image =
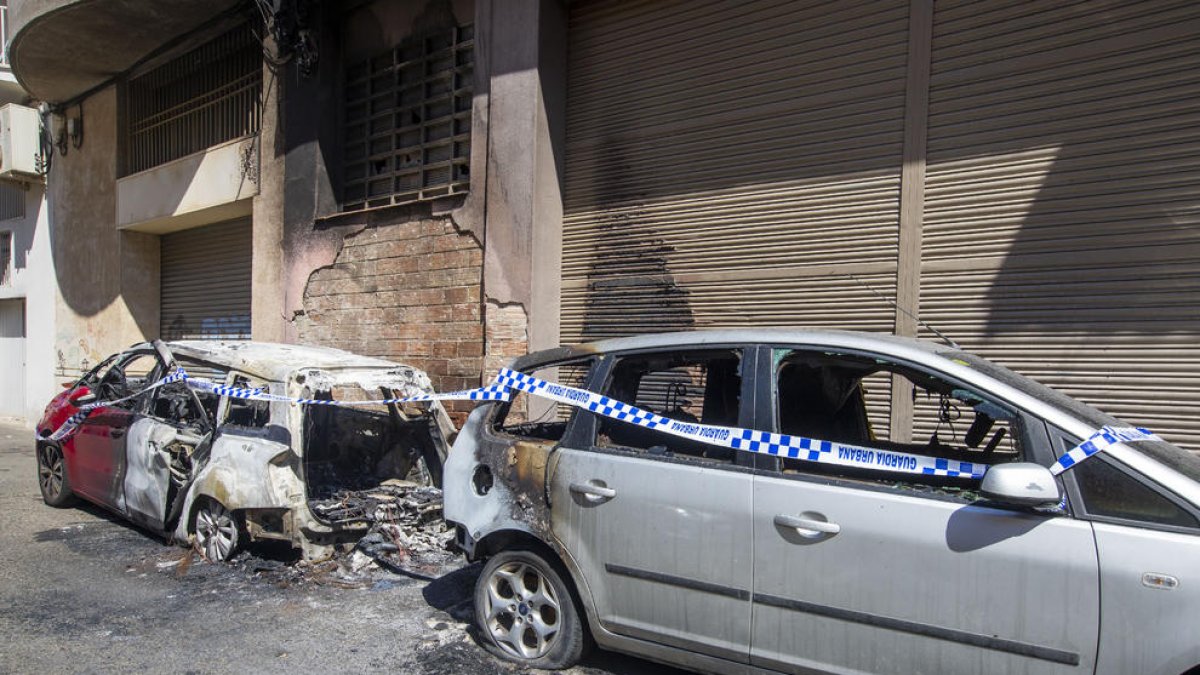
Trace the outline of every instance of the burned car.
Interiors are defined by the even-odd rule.
[[[177,541],[191,541],[210,560],[227,560],[245,539],[288,541],[310,559],[325,556],[339,543],[357,541],[396,498],[396,490],[416,484],[441,486],[442,462],[454,427],[440,403],[345,406],[321,405],[321,401],[371,401],[433,392],[427,374],[412,367],[329,348],[249,342],[157,341],[135,345],[105,360],[52,400],[37,427],[38,482],[46,504],[65,507],[79,496]],[[111,403],[94,408],[70,433],[55,441],[52,434],[83,406]],[[316,401],[312,405],[238,397],[239,390]],[[181,369],[191,378],[148,389],[150,385]]]
[[[446,462],[445,515],[469,558],[486,560],[475,591],[476,620],[488,650],[529,667],[562,668],[576,661],[591,639],[599,646],[706,672],[844,672],[1196,673],[1200,656],[1200,515],[1200,459],[1149,434],[958,348],[887,336],[831,331],[736,330],[634,337],[541,352],[517,359],[509,377],[524,393],[473,411]]]

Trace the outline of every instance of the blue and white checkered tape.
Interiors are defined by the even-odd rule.
[[[115,400],[89,403],[82,406],[74,413],[55,431],[44,438],[56,442],[67,436],[75,429],[95,410],[103,407],[110,406],[136,398],[167,384],[188,379],[186,372],[180,368],[152,384],[132,394]]]
[[[862,447],[796,436],[729,427],[699,424],[670,419],[596,393],[547,382],[526,374],[503,368],[496,380],[499,384],[597,413],[604,416],[691,440],[747,452],[759,453],[808,461],[888,471],[952,477],[981,477],[987,469],[986,465]]]
[[[96,402],[82,406],[56,430],[44,439],[55,441],[62,440],[80,425],[93,410],[131,400],[167,384],[184,381],[191,387],[221,396],[250,400],[273,401],[306,405],[344,406],[350,407],[451,400],[492,401],[508,401],[511,395],[511,389],[494,384],[479,389],[442,393],[421,393],[403,397],[363,401],[349,401],[297,398],[271,394],[264,388],[253,388],[235,387],[219,384],[206,379],[191,377],[181,368],[171,374],[135,393],[112,401]]]
[[[183,380],[193,387],[233,398],[283,402],[294,404],[350,407],[447,400],[510,401],[512,391],[517,390],[590,411],[617,420],[691,440],[736,450],[814,462],[886,471],[938,476],[982,478],[989,465],[863,447],[785,434],[686,422],[672,419],[596,393],[550,382],[507,368],[501,370],[494,383],[482,388],[444,393],[421,393],[403,397],[365,401],[349,401],[297,398],[268,393],[265,389],[232,387],[189,376],[182,368],[136,393],[114,401],[98,402],[83,406],[47,439],[57,441],[69,434],[95,409],[135,398],[164,385]],[[1106,426],[1058,459],[1049,469],[1056,475],[1116,443],[1161,439],[1144,428]]]
[[[1125,442],[1150,441],[1158,441],[1163,440],[1147,429],[1135,427],[1127,427],[1105,426],[1080,444],[1063,454],[1050,468],[1051,474],[1058,475],[1071,468],[1080,462],[1113,445]]]

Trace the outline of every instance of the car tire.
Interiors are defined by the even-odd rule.
[[[75,503],[76,499],[71,489],[61,447],[55,444],[47,443],[38,446],[36,453],[39,486],[43,500],[47,505],[58,508],[66,508]]]
[[[475,616],[484,646],[495,655],[528,668],[549,669],[567,668],[578,662],[588,646],[587,636],[564,570],[559,563],[533,550],[513,549],[500,552],[487,561],[475,586]]]
[[[193,523],[194,545],[197,552],[209,562],[225,562],[232,558],[237,549],[240,538],[240,528],[235,514],[218,501],[205,497],[195,512]]]

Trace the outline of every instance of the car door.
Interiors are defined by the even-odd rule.
[[[752,473],[736,463],[732,452],[687,443],[660,433],[580,410],[576,434],[555,451],[550,489],[553,532],[583,573],[599,622],[611,632],[745,663],[749,650],[751,537],[750,524]],[[655,354],[627,355],[605,363],[598,378],[606,395],[676,419],[730,425],[739,422],[742,387],[740,350],[709,350],[671,357]]]
[[[1073,504],[1078,504],[1080,517],[1092,521],[1100,563],[1100,592],[1105,609],[1101,617],[1099,650],[1096,673],[1106,675],[1137,672],[1176,675],[1200,666],[1200,643],[1197,639],[1196,607],[1200,605],[1200,587],[1195,582],[1200,566],[1200,509],[1106,452],[1075,464],[1064,474]],[[1062,453],[1072,448],[1083,440],[1054,429],[1052,434]]]
[[[753,537],[754,543],[752,664],[787,671],[902,673],[1091,673],[1094,666],[1099,605],[1097,560],[1091,526],[1058,512],[1042,513],[974,502],[973,485],[961,481],[783,460],[754,479]],[[831,351],[778,350],[761,376],[774,378],[773,425],[782,432],[832,441],[840,449],[851,445],[875,451],[916,452],[922,444],[884,441],[904,435],[871,429],[867,421],[888,418],[866,408],[860,380],[848,375],[889,367],[886,354],[844,359]],[[1049,465],[1049,438],[1044,425],[996,402],[957,383],[929,378],[905,364],[896,367],[920,383],[958,395],[1008,422],[1009,448],[990,452],[994,461],[1037,460]],[[962,429],[952,432],[944,422],[954,419],[954,405],[939,395],[931,407],[938,410],[931,443],[948,453]],[[787,382],[785,370],[794,358],[800,377],[826,378],[811,385]],[[785,398],[807,391],[799,406]]]
[[[126,448],[127,467],[124,476],[124,489],[127,515],[136,522],[152,529],[161,530],[165,528],[170,508],[189,478],[193,453],[207,442],[213,423],[218,397],[210,392],[205,394],[205,402],[184,382],[174,382],[159,388],[150,394],[130,428]],[[163,344],[158,343],[164,358],[169,359],[169,370],[181,366],[189,373],[202,374],[223,383],[227,373],[213,366],[185,360],[177,363]]]
[[[143,402],[138,398],[96,408],[85,418],[71,437],[69,450],[75,470],[71,477],[73,489],[95,502],[121,512],[125,509],[124,479],[126,464],[126,450],[129,429],[136,417],[136,408]],[[158,357],[152,348],[129,351],[115,361],[104,373],[100,373],[92,392],[99,402],[118,400],[143,387],[162,371]]]

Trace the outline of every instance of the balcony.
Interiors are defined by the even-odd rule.
[[[130,2],[126,0],[12,0],[5,16],[10,38],[5,54],[16,79],[33,97],[54,103],[64,102],[86,93],[128,70],[194,31],[236,11],[238,0],[174,0],[170,2]]]

